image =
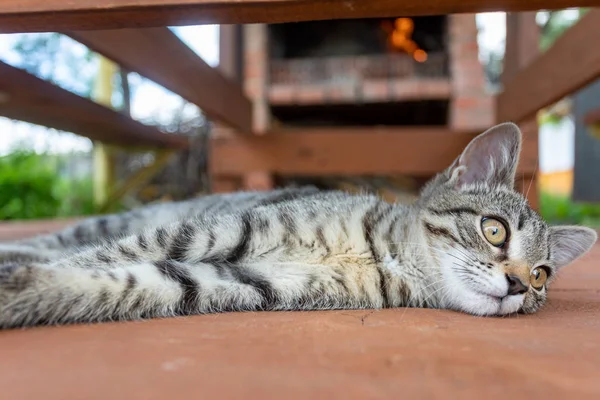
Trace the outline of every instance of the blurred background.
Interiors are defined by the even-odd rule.
[[[217,190],[210,177],[208,140],[220,127],[210,124],[200,108],[152,81],[118,66],[107,66],[105,59],[74,39],[58,33],[0,34],[0,60],[78,95],[97,101],[102,79],[110,78],[109,104],[112,108],[142,123],[158,127],[162,133],[184,135],[189,141],[189,146],[171,156],[134,189],[114,198],[110,205],[98,201],[98,167],[98,144],[76,132],[68,132],[9,118],[0,117],[0,220],[63,218],[127,209],[151,202],[183,199]],[[339,39],[352,38],[358,27],[341,24],[334,30],[329,23],[325,34],[322,23],[283,24],[268,26],[271,82],[280,86],[270,93],[270,111],[276,122],[296,126],[394,125],[403,113],[403,125],[445,125],[452,114],[451,106],[443,100],[443,85],[435,85],[451,66],[443,54],[448,45],[448,23],[434,17],[378,20],[363,24],[362,42]],[[579,120],[592,106],[600,107],[600,85],[598,81],[537,114],[537,129],[539,136],[539,167],[535,184],[539,194],[539,211],[552,223],[575,223],[600,227],[600,193],[592,187],[600,162],[588,149],[600,143]],[[390,98],[362,103],[359,111],[354,98],[325,106],[305,93],[295,93],[289,101],[290,84],[303,85],[317,79],[351,79],[350,74],[327,75],[330,68],[362,69],[363,73],[402,76],[395,68],[408,68],[382,59],[371,65],[368,58],[380,57],[390,49],[379,48],[378,35],[384,35],[386,45],[398,53],[412,55],[411,62],[424,65],[414,74],[431,80],[431,85],[414,89],[424,97],[410,102]],[[482,68],[481,101],[465,118],[477,114],[478,122],[453,120],[457,128],[465,129],[493,124],[489,99],[502,89],[502,74],[506,35],[506,13],[476,14],[475,55]],[[313,183],[327,187],[376,190],[392,198],[413,199],[420,183],[418,179],[408,176],[332,176],[322,177],[278,176],[269,185]],[[194,52],[212,67],[220,67],[220,26],[206,25],[170,29]],[[537,12],[536,22],[540,30],[539,51],[544,52],[569,28],[585,14],[585,9],[569,9],[555,12]],[[153,151],[133,151],[111,147],[110,168],[116,181],[155,163],[161,154]],[[342,66],[342,56],[353,56],[351,66]],[[310,34],[323,38],[318,46],[305,46],[314,42]],[[373,70],[373,65],[381,66],[387,61],[385,72]],[[586,160],[585,166],[576,169],[576,159]],[[245,187],[230,185],[232,189],[255,188],[250,184]],[[120,182],[103,182],[114,187]]]

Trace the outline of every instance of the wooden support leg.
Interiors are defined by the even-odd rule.
[[[253,172],[244,175],[243,180],[243,186],[244,190],[259,191],[264,191],[273,189],[274,185],[274,180],[272,175],[268,172]]]
[[[538,179],[536,175],[530,175],[528,176],[523,176],[517,177],[516,186],[516,190],[523,194],[527,199],[530,205],[534,210],[539,211],[539,192]]]
[[[209,147],[208,170],[210,185],[210,193],[230,193],[240,190],[242,186],[242,179],[241,175],[235,174],[224,175],[215,173],[214,165],[217,161],[214,155],[214,146],[217,141],[235,138],[239,133],[232,129],[217,122],[214,122],[208,142]]]
[[[110,191],[113,189],[115,181],[114,160],[114,153],[110,147],[96,141],[93,148],[93,176],[94,204],[97,210],[101,209],[108,199]]]
[[[534,210],[539,211],[539,181],[537,173],[539,170],[539,125],[536,117],[535,117],[519,123],[523,136],[522,150],[519,162],[519,168],[523,172],[517,176],[517,188],[528,200],[531,206]]]
[[[107,202],[110,191],[113,189],[115,180],[114,167],[114,157],[110,147],[97,142],[94,145],[94,200],[95,206],[99,209]],[[104,57],[98,55],[99,61],[99,69],[96,77],[94,89],[92,94],[95,101],[107,107],[112,108],[113,78],[117,70],[117,65]]]
[[[212,175],[210,179],[211,184],[211,193],[229,193],[234,192],[239,190],[240,186],[240,179],[234,177],[216,176]]]

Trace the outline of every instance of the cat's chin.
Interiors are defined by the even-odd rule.
[[[500,309],[498,315],[505,315],[514,314],[518,312],[521,308],[523,304],[524,300],[524,294],[514,295],[505,297],[502,301]]]
[[[469,290],[470,291],[464,291],[454,298],[453,304],[456,309],[470,314],[482,316],[502,316],[517,313],[522,306],[524,299],[524,294],[503,297],[499,297]]]

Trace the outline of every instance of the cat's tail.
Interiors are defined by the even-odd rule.
[[[13,244],[28,248],[48,250],[65,251],[77,249],[79,250],[86,246],[97,244],[102,241],[106,241],[126,235],[138,229],[145,217],[142,210],[124,213],[93,217],[86,218],[62,229],[56,232],[36,236],[12,242]]]
[[[24,266],[8,265],[0,267],[0,328],[9,328],[42,325],[66,324],[82,322],[99,322],[177,316],[223,311],[248,310],[260,310],[276,303],[276,294],[266,280],[262,281],[258,278],[244,284],[219,277],[219,273],[209,265],[194,265],[193,272],[183,263],[168,260],[157,262],[141,262],[125,266],[102,270],[73,267],[56,268],[49,265],[34,265]]]
[[[0,266],[5,265],[18,265],[36,263],[45,263],[61,256],[63,252],[55,250],[31,247],[24,245],[17,245],[9,243],[2,243],[0,246]]]

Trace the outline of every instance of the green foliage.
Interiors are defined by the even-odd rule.
[[[65,89],[84,97],[90,97],[97,68],[95,55],[86,47],[67,36],[57,33],[26,33],[17,35],[13,44],[12,49],[18,56],[12,60],[11,64],[41,78],[52,82]]]
[[[20,63],[20,67],[37,76],[43,76],[49,74],[47,70],[55,71],[56,55],[60,50],[61,42],[61,35],[58,33],[44,33],[46,34],[21,35],[14,44],[13,49],[23,56]]]
[[[579,224],[588,226],[594,228],[600,228],[600,204],[578,203],[572,202],[568,197],[555,195],[546,193],[541,193],[540,200],[540,214],[549,222],[553,224]]]
[[[88,215],[93,213],[92,183],[89,178],[80,180],[69,180],[59,175],[60,158],[48,155],[42,155],[26,150],[18,150],[8,155],[0,158],[0,220],[30,219]]]
[[[538,122],[540,125],[544,125],[548,124],[549,125],[558,126],[563,121],[563,117],[562,117],[558,115],[547,112],[544,112],[540,117]]]

